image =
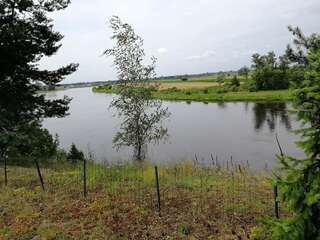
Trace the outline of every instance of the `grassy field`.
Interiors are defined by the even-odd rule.
[[[152,165],[130,164],[103,165],[89,164],[87,171],[87,182],[88,194],[86,199],[83,195],[83,170],[82,165],[74,166],[66,163],[61,167],[41,168],[45,183],[45,191],[41,190],[35,168],[9,167],[9,185],[5,187],[0,177],[0,240],[27,239],[249,239],[258,224],[257,219],[263,216],[273,215],[273,199],[271,187],[267,179],[267,173],[254,174],[246,167],[230,163],[227,169],[216,163],[211,166],[203,166],[193,162],[186,162],[163,166],[159,166],[161,209],[159,213],[157,207],[154,169]]]
[[[165,100],[182,101],[195,101],[208,102],[231,101],[290,101],[292,98],[292,94],[290,90],[282,90],[266,91],[250,92],[243,89],[241,87],[235,91],[231,89],[228,89],[222,86],[217,86],[217,83],[210,83],[215,86],[209,87],[200,87],[208,83],[165,83],[165,88],[158,90],[153,92],[153,97],[157,99]],[[116,86],[102,86],[93,88],[93,92],[106,93],[117,93],[117,89]],[[181,90],[182,86],[189,86],[186,88],[182,89]],[[180,88],[176,87],[179,84]],[[171,85],[173,87],[168,87]]]
[[[173,88],[176,88],[181,90],[186,89],[202,89],[219,86],[219,84],[215,82],[204,82],[194,81],[190,82],[180,81],[169,82],[165,81],[162,81],[158,83],[160,91],[161,90],[165,90]]]
[[[230,86],[232,76],[226,77],[224,85],[217,83],[216,76],[203,76],[205,77],[192,78],[185,81],[177,79],[173,79],[157,80],[149,85],[158,84],[159,88],[153,92],[153,97],[157,99],[179,101],[195,101],[208,102],[231,101],[288,101],[292,100],[292,92],[289,90],[283,90],[265,91],[251,92],[247,90],[247,85],[249,80],[243,77],[237,77],[241,83],[240,87],[234,87]],[[117,86],[106,85],[92,88],[94,92],[103,93],[117,93]]]

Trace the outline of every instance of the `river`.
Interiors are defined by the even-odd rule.
[[[302,153],[293,143],[299,139],[292,131],[301,127],[294,115],[289,112],[291,104],[287,103],[261,103],[243,102],[221,103],[179,102],[164,102],[164,106],[168,107],[171,114],[170,119],[165,123],[168,128],[170,136],[167,141],[156,145],[147,146],[148,160],[154,163],[169,163],[184,160],[194,160],[196,155],[199,162],[211,163],[211,153],[214,158],[218,157],[218,161],[226,163],[232,157],[234,162],[249,164],[253,169],[273,168],[276,162],[275,155],[278,151],[275,139],[277,133],[285,153],[297,157],[303,157]],[[67,96],[73,99],[70,105],[69,115],[64,118],[45,119],[43,124],[53,134],[58,134],[61,147],[68,150],[71,144],[75,143],[84,152],[93,154],[96,161],[119,162],[131,159],[132,151],[128,148],[117,150],[113,148],[112,139],[120,125],[120,121],[114,114],[114,110],[107,108],[114,95],[95,93],[89,88],[76,88],[62,91],[55,91],[47,93],[47,97],[52,99]]]

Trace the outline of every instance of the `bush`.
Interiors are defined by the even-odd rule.
[[[209,90],[208,92],[208,89],[204,89],[203,92],[204,94],[208,94]]]
[[[240,86],[240,82],[238,78],[236,77],[238,76],[234,76],[231,81],[230,85],[235,87],[239,87]]]
[[[227,93],[229,91],[225,88],[220,88],[222,89],[218,89],[217,92],[219,94]]]
[[[168,90],[174,92],[179,92],[179,89],[175,87],[171,87],[173,88],[169,88]]]
[[[190,225],[186,224],[179,224],[178,228],[178,232],[184,235],[190,235],[192,230],[192,227]]]
[[[186,95],[191,95],[192,94],[189,90],[188,92],[187,90]]]

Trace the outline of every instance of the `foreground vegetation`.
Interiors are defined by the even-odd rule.
[[[54,165],[42,169],[46,191],[41,191],[36,169],[9,166],[9,185],[5,188],[0,178],[0,239],[247,239],[255,234],[258,219],[263,216],[269,216],[274,214],[272,189],[265,173],[255,175],[246,167],[229,162],[228,170],[216,162],[211,166],[204,166],[191,162],[180,163],[159,167],[161,209],[158,213],[155,183],[155,174],[153,166],[136,164],[96,165],[89,163],[87,167],[87,182],[88,194],[86,199],[83,195],[83,166],[60,162],[58,165]]]

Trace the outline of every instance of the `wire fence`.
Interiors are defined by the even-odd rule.
[[[138,206],[153,210],[159,214],[170,211],[173,216],[176,211],[192,211],[193,216],[200,216],[204,214],[209,214],[229,223],[250,221],[252,217],[271,215],[279,216],[279,202],[275,197],[276,191],[267,180],[268,173],[264,172],[258,174],[250,170],[250,165],[236,164],[232,159],[223,165],[211,156],[212,164],[201,164],[195,155],[195,161],[178,163],[164,166],[155,166],[143,163],[95,163],[91,161],[86,161],[75,164],[47,164],[43,166],[26,168],[7,166],[8,187],[17,188],[39,188],[39,192],[44,190],[50,193],[60,192],[75,197],[89,198],[101,192],[107,197],[116,199],[119,204],[125,204],[127,200]],[[0,187],[5,185],[4,174],[0,174]]]

